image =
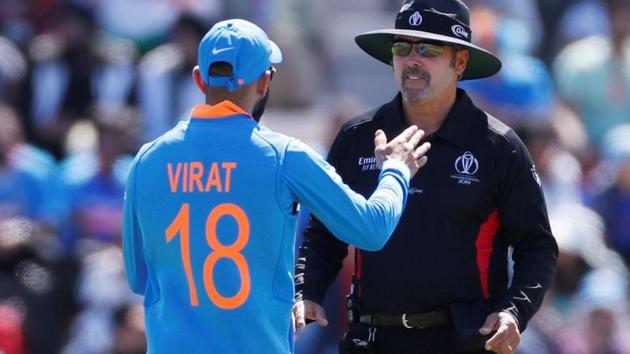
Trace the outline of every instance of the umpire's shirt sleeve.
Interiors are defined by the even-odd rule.
[[[505,136],[507,143],[503,151],[499,152],[499,163],[502,167],[499,171],[499,215],[501,222],[501,232],[513,247],[514,273],[512,283],[505,298],[499,305],[499,309],[511,313],[518,321],[520,331],[524,330],[529,320],[541,305],[545,291],[549,288],[554,275],[558,251],[557,244],[551,232],[544,199],[538,176],[529,154],[521,140],[513,131],[509,130]]]
[[[348,244],[338,239],[315,217],[311,214],[309,218],[309,223],[304,232],[304,240],[299,249],[299,254],[296,263],[295,276],[296,300],[309,300],[322,304],[324,300],[326,291],[335,279],[337,274],[341,268],[348,251]],[[348,154],[344,150],[347,146],[344,129],[342,129],[331,146],[327,160],[337,171],[343,179],[345,173],[344,168],[345,164],[340,159]]]

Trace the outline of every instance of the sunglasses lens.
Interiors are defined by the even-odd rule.
[[[439,44],[422,43],[418,43],[406,42],[402,41],[393,43],[392,48],[392,53],[397,56],[406,56],[410,54],[413,46],[415,46],[415,50],[421,57],[430,58],[439,56],[443,54],[444,50],[444,46]]]
[[[444,51],[444,46],[440,45],[421,43],[423,44],[417,44],[416,46],[416,50],[420,56],[428,58],[440,56]]]
[[[411,50],[413,44],[408,42],[394,42],[392,46],[392,53],[397,56],[406,56],[410,54]]]

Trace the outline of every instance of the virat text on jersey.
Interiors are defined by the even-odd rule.
[[[167,163],[168,179],[171,193],[184,192],[230,192],[232,171],[237,167],[237,162],[220,162],[204,163],[197,161],[185,162]]]

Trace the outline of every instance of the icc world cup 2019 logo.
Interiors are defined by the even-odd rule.
[[[409,24],[413,26],[419,26],[422,22],[423,19],[419,11],[415,11],[409,18]]]
[[[467,151],[462,155],[457,158],[455,162],[455,167],[456,171],[462,174],[471,175],[475,174],[478,170],[479,165],[478,161],[471,152]]]

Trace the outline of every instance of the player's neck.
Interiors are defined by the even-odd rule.
[[[244,92],[239,92],[229,93],[217,90],[210,92],[206,93],[206,104],[213,106],[227,100],[231,102],[250,114],[256,101],[255,93],[251,92],[251,90],[245,91],[247,89],[243,89]]]

